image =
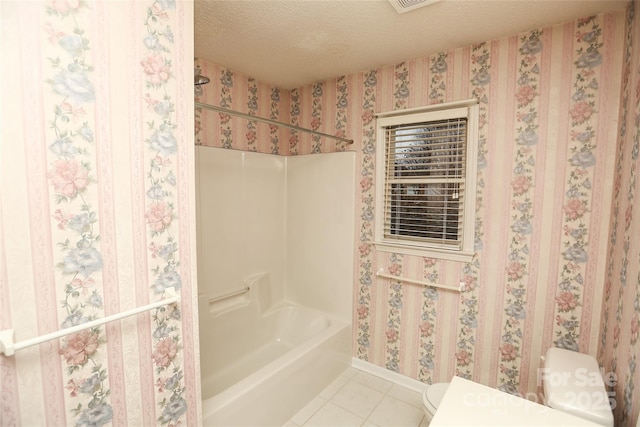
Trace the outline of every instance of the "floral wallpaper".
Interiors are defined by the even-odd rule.
[[[597,355],[601,344],[601,307],[609,305],[608,333],[614,333],[616,294],[610,293],[606,302],[604,278],[612,268],[607,267],[609,207],[617,194],[610,184],[615,173],[616,139],[620,111],[618,105],[625,47],[631,43],[623,33],[625,13],[619,12],[585,18],[371,70],[281,92],[281,109],[293,124],[354,138],[354,145],[341,145],[326,141],[318,142],[300,132],[288,131],[281,136],[280,154],[291,155],[346,150],[357,151],[356,262],[354,269],[354,357],[429,383],[447,381],[455,374],[510,392],[536,396],[539,391],[537,373],[540,357],[552,345]],[[475,244],[476,255],[469,264],[377,251],[373,244],[375,151],[375,113],[457,100],[476,98],[480,105]],[[463,286],[460,293],[375,276],[379,270],[400,277]],[[232,99],[242,99],[246,92],[236,87],[249,79],[234,73]],[[199,66],[215,75],[224,75],[225,68],[199,60]],[[208,86],[204,95],[214,102],[224,91]],[[221,147],[224,140],[212,134],[203,144]],[[243,149],[243,137],[232,140],[232,148]],[[635,365],[625,359],[624,370]]]
[[[96,209],[98,188],[96,182],[97,157],[94,147],[95,122],[91,114],[96,102],[93,67],[90,62],[91,44],[86,35],[86,5],[81,3],[54,3],[46,6],[47,19],[45,26],[51,46],[47,81],[53,94],[51,129],[47,136],[51,165],[47,174],[54,199],[56,228],[52,237],[59,252],[52,255],[56,261],[56,282],[64,293],[61,329],[81,324],[104,316],[104,299],[102,289],[103,258],[98,224],[100,217]],[[59,353],[66,362],[66,387],[73,409],[71,422],[75,424],[88,424],[103,425],[112,422],[113,411],[110,399],[109,374],[104,365],[107,350],[105,328],[94,327],[64,337]]]
[[[162,307],[98,327],[89,328],[0,359],[3,404],[0,408],[1,425],[196,425],[200,416],[197,335],[193,254],[195,246],[195,203],[189,200],[193,181],[193,131],[192,98],[182,94],[192,88],[193,24],[191,3],[169,0],[126,3],[103,1],[64,1],[2,2],[2,24],[21,38],[2,52],[2,64],[15,64],[7,75],[12,84],[2,86],[3,97],[22,100],[2,125],[2,140],[14,140],[9,163],[3,155],[3,182],[12,182],[11,189],[3,186],[0,258],[2,304],[1,329],[14,328],[17,342],[128,310],[162,299],[169,286],[182,296],[181,304]]]
[[[607,261],[607,272],[605,280],[605,299],[602,314],[601,340],[598,356],[606,372],[613,374],[616,381],[609,391],[615,398],[616,405],[614,411],[617,425],[635,425],[640,409],[640,401],[637,388],[640,383],[640,371],[637,366],[640,349],[640,325],[640,250],[637,238],[640,228],[640,221],[635,208],[638,204],[637,186],[640,178],[638,174],[640,145],[640,69],[638,65],[640,58],[640,19],[636,2],[628,8],[626,18],[622,97],[615,170],[613,189],[614,194]]]

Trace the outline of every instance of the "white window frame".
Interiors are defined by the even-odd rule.
[[[377,250],[441,259],[466,262],[470,262],[474,256],[476,208],[477,175],[478,127],[478,101],[473,99],[424,107],[386,112],[377,114],[376,171],[376,210],[375,245]],[[404,125],[454,118],[467,117],[467,140],[464,203],[463,210],[462,243],[460,248],[453,248],[444,244],[440,244],[430,241],[404,240],[400,238],[388,239],[384,238],[384,220],[387,154],[386,145],[386,130],[389,126]]]

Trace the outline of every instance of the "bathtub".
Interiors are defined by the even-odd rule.
[[[287,303],[281,303],[263,312],[253,289],[233,302],[227,302],[225,307],[219,312],[202,302],[200,316],[201,367],[203,426],[282,426],[344,371],[351,363],[351,323],[311,308]]]

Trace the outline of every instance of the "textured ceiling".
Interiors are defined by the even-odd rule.
[[[319,81],[370,69],[506,36],[602,12],[623,9],[628,1],[606,0],[588,1],[576,0],[445,0],[399,15],[387,0],[195,0],[195,56],[272,85],[286,89],[296,88]]]

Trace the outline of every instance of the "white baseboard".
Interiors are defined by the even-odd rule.
[[[354,368],[368,373],[397,384],[421,393],[423,392],[427,385],[427,384],[401,374],[397,373],[363,360],[353,357],[351,366]]]

